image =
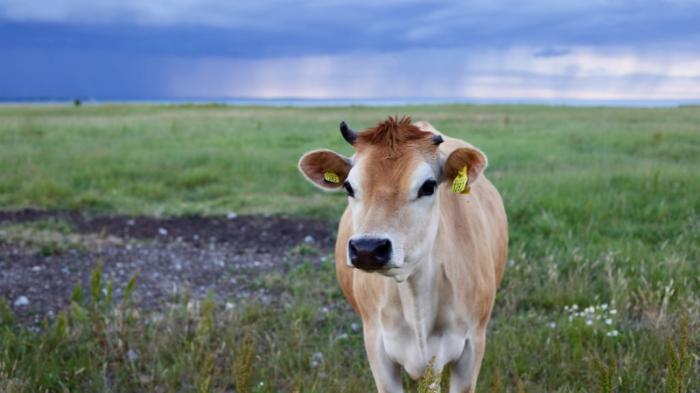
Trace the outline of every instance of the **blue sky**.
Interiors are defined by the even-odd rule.
[[[395,97],[524,99],[700,99],[700,0],[654,1],[410,1],[345,1],[117,0],[0,0],[0,98],[46,97],[143,98],[212,97],[239,97],[362,98]]]

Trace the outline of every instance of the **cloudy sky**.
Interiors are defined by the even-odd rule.
[[[386,98],[419,97],[429,98],[660,100],[700,99],[700,0],[652,1],[639,0],[431,1],[205,0],[0,0],[0,98],[55,97],[92,97],[100,99],[211,97]]]

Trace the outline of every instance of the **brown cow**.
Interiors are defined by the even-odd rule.
[[[364,343],[378,392],[402,392],[401,367],[414,379],[421,377],[432,359],[435,372],[451,367],[450,392],[474,392],[484,352],[486,330],[507,256],[508,232],[505,210],[499,193],[483,173],[488,160],[480,150],[465,142],[444,136],[426,122],[411,123],[410,118],[390,118],[358,135],[341,122],[341,131],[345,139],[354,146],[355,154],[349,158],[328,150],[317,150],[306,153],[299,162],[299,168],[308,180],[324,190],[345,190],[348,194],[348,205],[341,219],[335,252],[337,277],[345,297],[363,320]],[[466,166],[468,177],[467,193],[453,193],[452,182]]]

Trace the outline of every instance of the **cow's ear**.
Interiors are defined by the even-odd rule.
[[[478,149],[471,147],[459,147],[449,153],[443,164],[443,171],[444,179],[448,181],[453,181],[458,175],[460,170],[461,170],[466,166],[468,169],[468,184],[471,184],[478,180],[479,177],[488,165],[487,157]]]
[[[341,189],[346,179],[351,168],[350,159],[330,150],[315,150],[306,153],[301,158],[298,165],[300,171],[308,180],[318,187],[324,190],[331,191]]]

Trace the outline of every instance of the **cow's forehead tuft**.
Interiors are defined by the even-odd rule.
[[[391,117],[359,134],[357,148],[362,150],[363,146],[369,145],[384,151],[384,155],[388,158],[395,157],[401,155],[408,149],[415,148],[422,144],[426,147],[433,145],[432,140],[433,133],[424,131],[412,124],[410,116],[405,116],[401,118],[395,117]]]

